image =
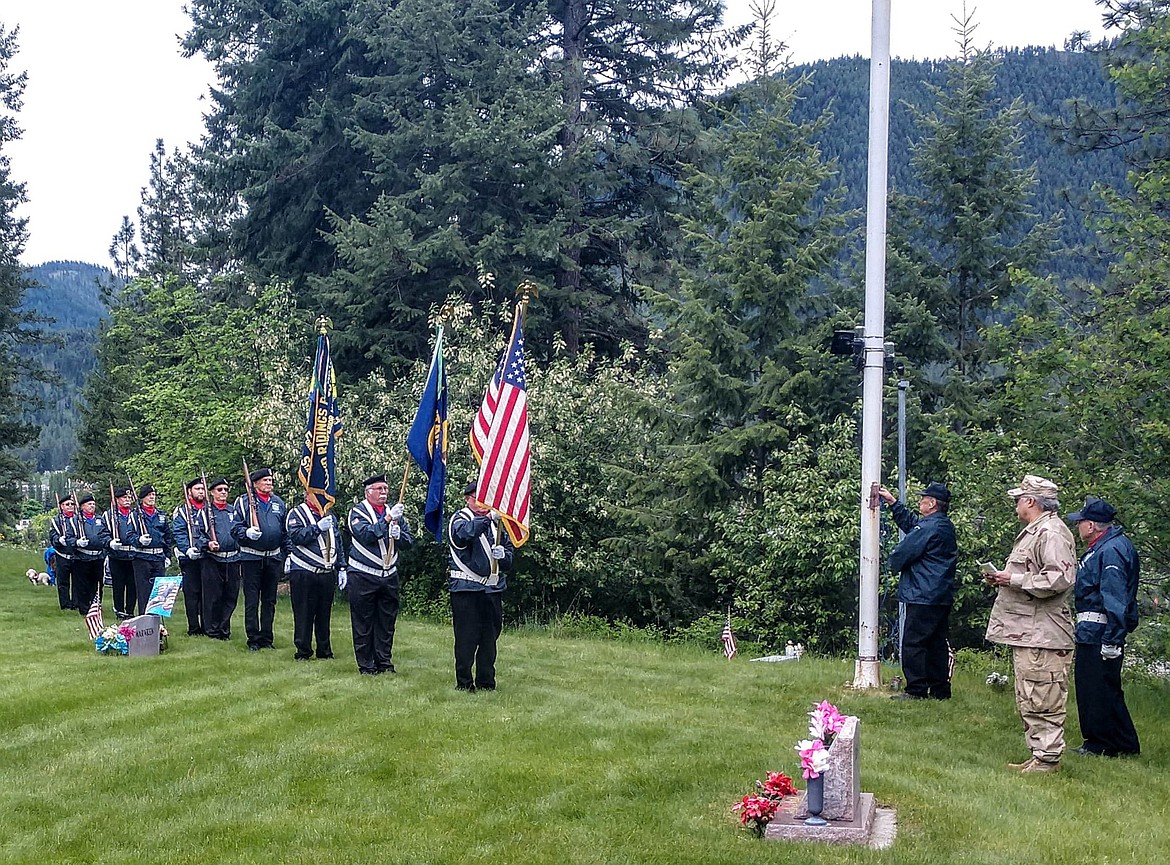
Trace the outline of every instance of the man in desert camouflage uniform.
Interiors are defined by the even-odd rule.
[[[1014,498],[1017,517],[1024,524],[1003,570],[986,575],[987,583],[999,587],[986,633],[987,641],[1012,647],[1016,704],[1025,728],[1025,740],[1033,756],[1023,763],[1009,763],[1008,767],[1028,774],[1058,771],[1064,747],[1064,728],[1068,691],[1068,680],[1074,645],[1074,627],[1068,602],[1075,583],[1077,557],[1071,532],[1058,515],[1058,486],[1045,478],[1026,474],[1019,487],[1007,491]]]

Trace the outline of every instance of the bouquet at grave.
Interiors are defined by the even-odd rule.
[[[986,684],[996,690],[1001,690],[1005,688],[1009,682],[1008,678],[1005,674],[998,672],[991,672],[986,679]]]
[[[836,707],[826,701],[822,701],[810,710],[809,739],[799,740],[794,749],[799,752],[802,777],[806,780],[814,779],[827,769],[829,760],[828,749],[834,738],[844,726],[845,718]]]
[[[797,793],[791,778],[781,772],[768,772],[765,781],[756,781],[757,792],[747,794],[731,808],[732,812],[738,814],[741,826],[749,830],[757,837],[762,837],[766,826],[773,818],[783,798]]]
[[[107,626],[94,640],[96,652],[107,655],[129,655],[129,642],[135,632],[133,626],[123,623]]]

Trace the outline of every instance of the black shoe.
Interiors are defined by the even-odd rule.
[[[493,684],[488,685],[486,684],[476,684],[476,690],[487,691],[495,691],[497,687]]]
[[[470,693],[474,693],[476,689],[473,685],[469,686],[461,685],[456,684],[456,690],[462,691]]]
[[[261,649],[261,647],[256,645],[248,645],[248,652],[259,652]]]
[[[385,667],[380,668],[377,672],[384,673],[397,673],[395,668],[392,664]]]
[[[294,655],[294,661],[307,661],[312,660],[312,655]]]
[[[381,675],[381,671],[378,670],[360,669],[359,672],[361,675],[374,676]]]

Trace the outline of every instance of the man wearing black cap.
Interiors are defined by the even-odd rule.
[[[231,619],[238,602],[240,583],[239,545],[233,536],[234,510],[228,503],[229,482],[223,477],[210,481],[210,495],[207,554],[203,574],[202,598],[203,604],[202,621],[206,635],[212,638],[227,641],[230,637]]]
[[[60,610],[76,609],[71,586],[71,578],[74,556],[73,545],[77,538],[78,530],[76,511],[76,504],[72,496],[67,496],[58,499],[59,512],[51,519],[48,532],[47,546],[55,548],[57,556],[56,581]]]
[[[133,547],[132,557],[138,613],[144,615],[156,578],[164,576],[168,559],[168,553],[175,543],[170,522],[166,514],[156,509],[157,493],[153,485],[147,484],[138,490],[139,507],[137,512],[140,535],[131,538]]]
[[[947,513],[951,497],[950,491],[943,484],[935,482],[928,485],[920,494],[919,517],[915,516],[884,487],[879,488],[879,496],[890,508],[895,522],[906,535],[890,555],[889,568],[899,573],[898,598],[905,606],[905,619],[902,637],[901,657],[906,689],[894,699],[948,699],[952,696],[949,672],[948,621],[954,598],[958,556],[955,529]]]
[[[273,625],[275,613],[277,586],[283,574],[286,504],[273,490],[274,484],[272,471],[266,467],[252,472],[250,476],[255,496],[256,511],[254,515],[248,495],[240,496],[234,505],[235,523],[231,533],[239,544],[245,609],[244,621],[249,650],[274,649]]]
[[[96,504],[93,496],[87,493],[80,495],[79,500],[81,511],[78,518],[78,533],[74,543],[73,579],[74,602],[82,617],[86,616],[99,591],[103,574],[103,567],[108,545],[111,538],[104,522],[96,517]]]
[[[451,517],[448,527],[450,566],[448,584],[453,620],[456,687],[460,690],[496,690],[495,664],[498,638],[502,629],[502,595],[506,587],[506,575],[511,569],[513,561],[513,544],[499,523],[499,514],[476,500],[477,483],[471,481],[465,488],[466,506]]]
[[[316,658],[323,659],[334,658],[331,646],[331,611],[338,584],[343,581],[339,571],[345,565],[340,531],[334,514],[321,514],[316,496],[306,492],[303,502],[289,511],[286,520],[286,567],[289,579],[294,628],[294,660],[305,661],[313,658],[313,639],[316,638]]]
[[[1089,496],[1082,509],[1068,516],[1087,548],[1079,561],[1074,594],[1076,612],[1074,674],[1079,721],[1084,742],[1076,753],[1108,756],[1137,755],[1140,751],[1140,743],[1124,698],[1121,680],[1122,657],[1125,638],[1138,624],[1137,593],[1141,566],[1137,551],[1118,525],[1113,524],[1117,512],[1107,501]]]
[[[395,672],[392,655],[396,619],[399,609],[399,576],[397,568],[399,549],[413,544],[413,537],[401,502],[386,507],[389,489],[384,475],[375,475],[363,481],[364,499],[349,512],[348,525],[351,536],[347,569],[339,574],[338,587],[346,590],[349,599],[354,650],[359,672],[364,675],[376,675]]]
[[[206,635],[202,617],[202,586],[205,561],[204,553],[208,542],[208,516],[206,510],[206,492],[202,477],[197,477],[185,483],[185,501],[176,507],[171,518],[176,547],[175,552],[182,578],[182,590],[188,626],[187,635]]]
[[[129,486],[111,486],[112,507],[103,514],[103,520],[110,535],[108,562],[111,576],[112,602],[115,615],[119,620],[133,615],[137,597],[132,560],[134,539],[141,534],[138,524],[137,512],[131,509],[133,498]]]

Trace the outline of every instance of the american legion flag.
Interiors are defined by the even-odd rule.
[[[311,500],[322,515],[327,514],[336,502],[336,490],[335,444],[342,430],[334,370],[330,355],[328,337],[321,332],[318,341],[308,402],[308,414],[303,447],[298,470],[298,477],[305,490],[306,497]]]
[[[448,445],[447,438],[448,429],[447,410],[448,396],[446,371],[443,359],[443,328],[441,324],[437,328],[435,349],[419,406],[407,438],[407,449],[417,465],[428,476],[428,485],[424,521],[438,543],[443,541],[444,525],[444,502]]]
[[[513,544],[518,548],[529,538],[530,478],[530,448],[523,332],[524,301],[517,304],[511,336],[487,387],[483,401],[470,431],[471,446],[480,468],[476,496],[479,502],[499,512]]]
[[[730,612],[728,611],[726,623],[722,633],[721,638],[723,645],[723,652],[729,661],[737,654],[737,650],[733,633]]]

